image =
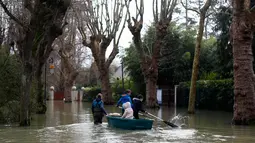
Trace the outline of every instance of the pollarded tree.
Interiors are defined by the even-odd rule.
[[[44,64],[52,49],[52,43],[58,36],[62,34],[62,21],[66,11],[70,4],[70,0],[60,0],[56,1],[44,0],[33,0],[35,1],[25,0],[18,3],[21,10],[20,13],[20,17],[15,17],[8,9],[2,0],[0,0],[0,4],[8,16],[17,23],[17,31],[19,31],[18,36],[15,40],[17,47],[22,64],[23,71],[22,72],[22,90],[21,99],[20,122],[20,126],[26,126],[30,125],[30,92],[32,80],[35,73],[40,70],[40,65]],[[46,106],[41,99],[38,105]],[[45,108],[40,108],[43,109],[45,112]]]
[[[125,25],[126,17],[125,9],[124,0],[115,0],[111,1],[105,0],[91,1],[76,1],[73,8],[76,12],[76,14],[78,21],[78,28],[83,38],[83,45],[90,48],[92,52],[93,57],[99,71],[100,76],[99,78],[101,82],[101,89],[104,99],[105,104],[113,104],[112,94],[110,86],[109,75],[109,69],[110,65],[118,53],[120,49],[118,47],[121,35]],[[111,43],[113,44],[113,49],[110,55],[106,60],[106,52]]]
[[[59,37],[59,48],[58,53],[60,57],[60,70],[61,74],[60,78],[63,78],[60,80],[60,84],[64,85],[64,91],[65,101],[67,102],[71,102],[71,93],[72,87],[75,83],[75,80],[82,70],[83,64],[86,59],[89,58],[83,45],[77,39],[77,34],[76,29],[77,31],[76,23],[73,23],[68,26],[68,28],[63,36]]]
[[[157,107],[156,92],[158,76],[158,66],[159,62],[158,61],[160,57],[160,50],[164,43],[163,42],[164,39],[167,34],[167,29],[172,19],[172,15],[176,6],[177,2],[177,0],[161,0],[161,2],[157,1],[158,0],[153,0],[153,12],[155,28],[155,42],[150,46],[152,47],[148,47],[151,52],[148,52],[151,54],[147,55],[144,51],[144,49],[142,43],[141,37],[141,33],[140,33],[143,26],[144,3],[144,2],[145,1],[141,0],[140,1],[138,5],[138,0],[135,0],[136,8],[136,13],[137,13],[136,17],[132,17],[133,22],[132,24],[131,19],[130,12],[128,12],[129,16],[128,23],[128,27],[133,36],[133,41],[136,48],[139,53],[141,67],[144,77],[146,85],[146,98],[147,106],[152,107]],[[129,6],[130,2],[126,2],[126,6]]]

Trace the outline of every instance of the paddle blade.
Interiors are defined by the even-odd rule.
[[[163,121],[164,123],[174,128],[178,127],[178,126],[172,123],[167,121]]]

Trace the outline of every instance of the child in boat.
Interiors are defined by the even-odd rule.
[[[122,114],[122,118],[133,119],[133,108],[132,110],[130,102],[127,102],[123,104],[123,106],[125,110],[123,116]]]
[[[144,113],[148,113],[144,110],[142,103],[143,99],[143,96],[142,95],[138,95],[137,98],[133,98],[133,107],[134,117],[135,119],[139,119],[139,113],[138,115],[139,111],[140,111]]]
[[[108,115],[107,114],[103,106],[102,95],[100,92],[97,96],[97,98],[93,101],[92,106],[92,112],[94,120],[94,124],[102,124],[102,120],[104,115]]]
[[[128,94],[128,91],[124,91],[121,96],[121,97],[117,103],[116,107],[117,106],[118,107],[121,103],[122,105],[122,115],[124,113],[124,109],[123,104],[127,102],[131,102],[130,103],[132,107],[132,102],[131,98]]]

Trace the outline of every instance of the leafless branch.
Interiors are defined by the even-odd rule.
[[[153,0],[153,11],[154,21],[157,22],[158,22],[158,15],[159,17],[158,10],[158,0]]]
[[[24,29],[28,30],[28,27],[26,26],[17,18],[11,13],[3,2],[4,1],[0,0],[0,4],[4,10],[7,15],[18,24],[24,28]]]
[[[153,10],[154,22],[157,23],[160,21],[170,22],[172,19],[172,15],[177,4],[177,0],[161,0],[160,2],[160,6],[158,0],[153,0],[152,6],[153,4]]]
[[[182,1],[182,0],[181,1],[181,3],[183,7],[187,10],[188,10],[198,13],[196,14],[200,14],[200,12],[198,10],[186,7]]]

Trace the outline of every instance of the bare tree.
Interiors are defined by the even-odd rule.
[[[21,126],[25,126],[30,125],[30,109],[29,105],[30,103],[30,92],[31,84],[33,76],[37,69],[41,70],[39,65],[43,65],[45,62],[51,50],[51,46],[56,37],[62,34],[62,21],[66,11],[70,4],[70,0],[49,1],[33,0],[35,1],[25,0],[22,3],[22,17],[15,17],[8,9],[2,0],[0,0],[0,4],[8,16],[13,20],[19,25],[18,31],[20,31],[18,39],[15,40],[23,66],[22,77],[22,90],[21,101],[20,124]],[[39,102],[42,106],[43,111],[45,107],[45,103]]]
[[[98,68],[100,74],[101,88],[104,99],[105,104],[111,104],[113,103],[111,90],[109,78],[109,67],[112,62],[118,53],[119,51],[118,45],[125,25],[126,17],[125,9],[124,0],[115,0],[111,1],[105,0],[91,1],[78,1],[74,4],[74,8],[76,12],[78,21],[79,21],[78,28],[83,38],[83,44],[91,49],[94,60]],[[105,55],[108,48],[112,41],[113,43],[113,49],[110,55],[107,59]]]
[[[75,15],[73,10],[69,9],[67,13],[65,18],[68,23],[68,24],[64,29],[64,33],[60,36],[57,38],[59,39],[54,42],[54,50],[56,53],[55,58],[58,61],[56,65],[58,73],[56,78],[58,79],[58,84],[57,84],[61,91],[64,91],[65,99],[66,102],[71,102],[71,90],[73,85],[75,85],[75,81],[77,77],[84,69],[85,64],[86,60],[90,60],[92,58],[88,55],[87,50],[87,48],[84,48],[84,46],[81,41],[82,41],[82,38],[77,28],[77,21],[74,15]]]
[[[86,53],[84,53],[84,47],[80,45],[79,46],[75,44],[75,41],[68,42],[66,43],[62,38],[61,40],[61,46],[59,52],[58,52],[61,59],[61,68],[60,72],[62,72],[63,79],[64,80],[59,83],[64,85],[64,89],[65,101],[67,102],[71,102],[71,91],[72,87],[75,83],[75,81],[77,77],[81,72],[83,70],[82,68],[82,64],[87,58],[88,57]]]
[[[160,52],[161,48],[163,45],[163,40],[165,37],[167,33],[167,29],[172,19],[172,15],[174,11],[174,9],[177,3],[177,0],[161,0],[160,2],[156,0],[153,0],[153,10],[154,22],[156,30],[156,39],[151,50],[151,55],[148,56],[144,51],[142,44],[140,31],[141,31],[143,23],[144,5],[144,1],[142,0],[138,3],[138,0],[135,0],[136,6],[137,16],[133,17],[132,18],[134,24],[132,26],[131,18],[130,14],[128,21],[129,29],[131,32],[133,36],[133,40],[137,50],[138,51],[140,56],[141,68],[145,79],[146,87],[146,96],[147,106],[152,107],[156,107],[157,105],[156,94],[156,89],[158,77],[158,61],[160,57]],[[129,6],[130,2],[129,4],[127,1],[126,6]],[[141,18],[138,20],[139,16]]]

